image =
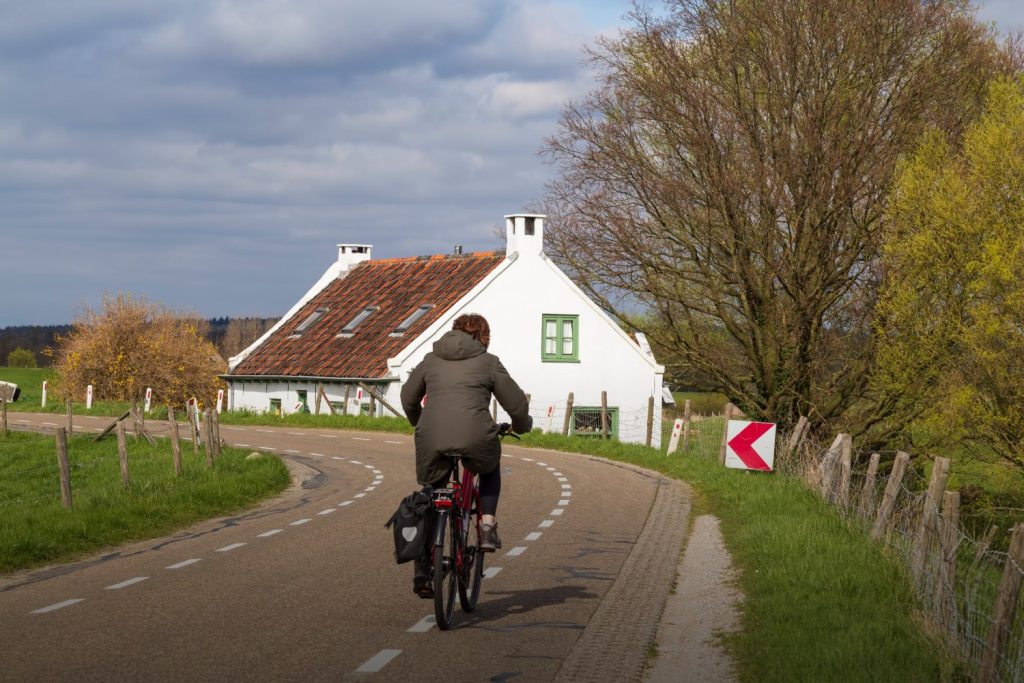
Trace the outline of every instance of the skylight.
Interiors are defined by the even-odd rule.
[[[434,307],[434,305],[424,305],[419,307],[408,316],[395,330],[393,334],[399,335],[404,333]]]
[[[373,306],[362,309],[340,332],[341,335],[352,335],[358,328],[372,313],[376,311],[378,307]]]
[[[307,330],[324,316],[328,312],[329,308],[321,308],[316,310],[307,317],[293,332],[290,338],[295,338],[299,337]]]

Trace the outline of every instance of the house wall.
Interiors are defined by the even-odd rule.
[[[649,397],[654,397],[655,412],[652,445],[660,446],[660,419],[663,369],[601,311],[543,254],[521,251],[519,256],[482,289],[474,290],[422,336],[393,369],[404,383],[413,368],[429,352],[434,341],[451,328],[452,319],[463,313],[477,313],[486,317],[491,327],[491,351],[499,357],[511,375],[531,397],[530,410],[536,428],[560,432],[563,426],[568,392],[573,392],[575,407],[601,407],[601,391],[607,392],[607,406],[618,409],[618,434],[620,441],[645,443]],[[542,357],[542,318],[544,314],[578,315],[578,362],[543,362]],[[398,406],[400,385],[396,383],[389,387],[388,400]],[[498,421],[509,419],[499,407]]]
[[[228,410],[240,410],[244,409],[260,412],[269,412],[272,399],[280,400],[282,412],[288,414],[298,412],[299,391],[307,391],[307,407],[309,412],[316,412],[315,401],[318,382],[309,380],[278,381],[244,380],[235,379],[229,380],[228,401]],[[363,390],[361,398],[358,396],[359,388],[353,383],[323,381],[322,385],[328,401],[337,404],[335,410],[339,413],[344,405],[346,386],[349,390],[348,414],[365,413],[372,407],[369,394]],[[374,401],[372,406],[378,416],[391,414],[378,402]],[[326,404],[321,402],[320,413],[325,414],[330,412]],[[400,409],[400,405],[395,405],[396,409]]]

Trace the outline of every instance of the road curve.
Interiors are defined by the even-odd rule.
[[[444,633],[432,626],[432,604],[411,593],[411,566],[394,564],[386,521],[401,498],[415,488],[410,435],[223,425],[222,437],[233,445],[276,453],[306,472],[305,483],[247,513],[210,520],[164,538],[123,546],[78,562],[0,578],[0,680],[156,680],[233,681],[406,680],[423,676],[462,681],[639,680],[670,585],[687,525],[688,499],[680,485],[650,472],[584,456],[506,446],[499,517],[504,548],[487,558],[487,574],[479,607],[469,616],[456,609],[454,629]],[[13,428],[51,429],[57,426],[54,415],[10,414]],[[76,430],[100,431],[111,418],[76,417]]]

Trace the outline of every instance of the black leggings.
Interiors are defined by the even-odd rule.
[[[481,514],[495,516],[501,489],[501,468],[500,464],[491,472],[479,475],[479,485]],[[443,488],[449,480],[450,476],[450,471],[448,475],[434,483],[434,488]]]

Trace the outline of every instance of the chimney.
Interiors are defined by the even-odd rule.
[[[371,257],[372,245],[362,244],[338,244],[338,258],[337,262],[340,266],[342,271],[349,270],[361,262],[370,260]]]
[[[543,254],[543,231],[546,215],[538,214],[511,214],[505,216],[506,222],[507,243],[506,254],[510,257],[517,252],[521,257],[538,256]]]
[[[463,246],[461,245],[455,245],[454,248],[454,255],[462,255],[463,253]]]

